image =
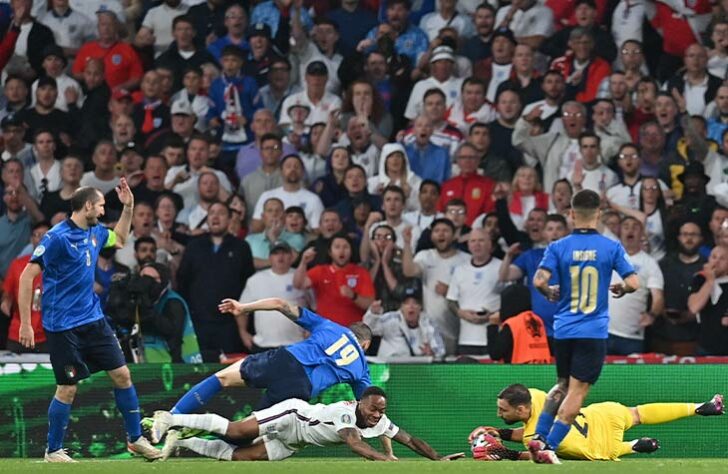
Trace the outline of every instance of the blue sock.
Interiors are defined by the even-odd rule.
[[[211,375],[190,389],[177,403],[171,410],[171,414],[187,414],[196,412],[221,390],[222,386],[219,380],[215,375]]]
[[[547,438],[547,444],[555,451],[563,440],[567,435],[571,427],[571,425],[565,423],[560,420],[556,420],[553,425],[549,434]]]
[[[71,408],[71,404],[67,404],[60,401],[54,397],[49,406],[48,412],[49,426],[47,439],[48,445],[48,453],[60,450],[63,446],[63,440],[70,416]]]
[[[544,439],[546,439],[550,432],[554,423],[555,419],[554,415],[551,414],[544,411],[542,411],[537,422],[536,429],[536,434],[541,436]]]
[[[140,421],[141,421],[139,404],[136,392],[133,385],[125,389],[114,388],[114,393],[117,407],[123,416],[125,428],[130,442],[135,442],[142,434]]]

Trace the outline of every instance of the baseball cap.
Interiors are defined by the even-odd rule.
[[[448,46],[437,46],[433,51],[432,55],[430,59],[430,64],[440,60],[445,60],[454,61],[454,53],[452,49]]]
[[[118,101],[126,99],[132,100],[132,96],[130,92],[126,89],[124,88],[118,87],[113,90],[112,95],[112,99]]]
[[[493,40],[497,37],[503,37],[507,39],[513,43],[516,46],[517,42],[514,34],[513,31],[507,28],[498,28],[494,33],[492,38]]]
[[[11,127],[20,127],[24,126],[24,122],[19,119],[17,115],[13,113],[8,115],[1,120],[0,124],[0,128],[5,129]]]
[[[246,36],[249,39],[256,36],[262,36],[271,39],[272,34],[270,28],[266,23],[259,22],[249,26]]]
[[[186,115],[190,116],[195,115],[189,102],[185,100],[177,100],[172,104],[171,111],[171,115]]]
[[[422,291],[420,287],[416,283],[412,283],[405,287],[403,291],[402,299],[403,301],[409,298],[413,298],[420,302],[421,304],[422,300]]]
[[[290,252],[292,250],[290,246],[287,242],[279,240],[274,243],[273,244],[270,249],[270,254],[280,251]]]
[[[319,76],[328,75],[328,69],[323,61],[311,61],[306,68],[306,74],[308,75]]]
[[[42,53],[42,60],[45,60],[47,57],[52,56],[58,57],[65,64],[67,64],[67,59],[61,47],[54,44],[49,44],[44,47]]]
[[[96,11],[95,13],[98,15],[101,14],[108,14],[112,16],[116,19],[118,20],[118,16],[116,12],[109,6],[105,4],[102,3]]]
[[[45,86],[51,86],[57,89],[57,81],[53,78],[49,76],[42,76],[38,79],[37,83],[37,87],[38,89]]]

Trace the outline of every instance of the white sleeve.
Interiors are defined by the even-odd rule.
[[[324,210],[323,204],[319,196],[313,193],[312,192],[310,201],[308,202],[311,207],[309,211],[310,217],[308,217],[308,226],[312,229],[318,229],[320,221],[320,217]]]
[[[343,429],[350,428],[357,429],[356,424],[356,414],[355,412],[356,402],[343,402],[329,406],[331,416],[335,431],[338,432]]]
[[[260,273],[255,274],[247,281],[239,299],[239,302],[244,303],[255,301],[260,298],[256,297],[255,290],[257,280],[256,276]]]
[[[393,438],[399,432],[400,428],[396,425],[389,419],[384,415],[385,419],[386,417],[387,426],[383,434],[383,435],[388,437],[389,438]]]
[[[456,269],[449,283],[448,290],[446,297],[447,300],[455,301],[459,301],[460,297],[459,280],[459,274]]]
[[[550,36],[554,31],[553,25],[554,21],[553,14],[550,8],[546,7],[539,8],[539,14],[535,17],[536,21],[528,27],[529,36]]]
[[[220,171],[216,171],[215,175],[216,174],[219,179],[220,183],[220,184],[227,192],[231,192],[232,190],[232,186],[229,180],[226,175],[222,172]]]
[[[264,202],[268,199],[270,195],[270,191],[266,191],[260,195],[257,202],[256,202],[252,217],[254,219],[262,219],[263,208]]]
[[[409,97],[404,114],[405,118],[412,120],[416,118],[420,110],[419,104],[420,104],[423,95],[420,91],[422,82],[418,81],[414,86]]]
[[[153,31],[154,31],[155,20],[154,16],[156,12],[157,8],[153,8],[148,11],[144,18],[142,22],[142,27],[145,27]]]
[[[650,259],[648,264],[646,266],[647,273],[646,284],[647,288],[654,289],[663,290],[664,286],[664,277],[660,268],[656,261],[654,259]]]

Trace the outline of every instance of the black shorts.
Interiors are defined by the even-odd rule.
[[[52,365],[57,385],[72,385],[96,372],[116,369],[126,364],[120,344],[114,332],[104,318],[65,331],[55,332],[46,331],[47,341]]]
[[[310,380],[302,364],[287,350],[281,347],[264,352],[250,355],[243,361],[240,367],[240,375],[249,387],[266,389],[266,393],[257,408],[262,409],[291,398],[296,398],[306,401],[310,400],[312,387]]]
[[[567,379],[573,377],[582,382],[588,383],[593,385],[599,377],[603,366],[607,351],[607,339],[592,339],[580,338],[578,339],[554,339],[554,343],[557,373],[558,377]]]

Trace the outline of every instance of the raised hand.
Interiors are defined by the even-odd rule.
[[[301,259],[302,263],[307,264],[311,262],[316,256],[316,251],[314,247],[311,247],[304,251],[301,257]]]
[[[120,180],[119,185],[116,186],[116,190],[119,200],[124,206],[129,207],[133,207],[134,203],[134,197],[128,184],[126,178],[122,177]]]

